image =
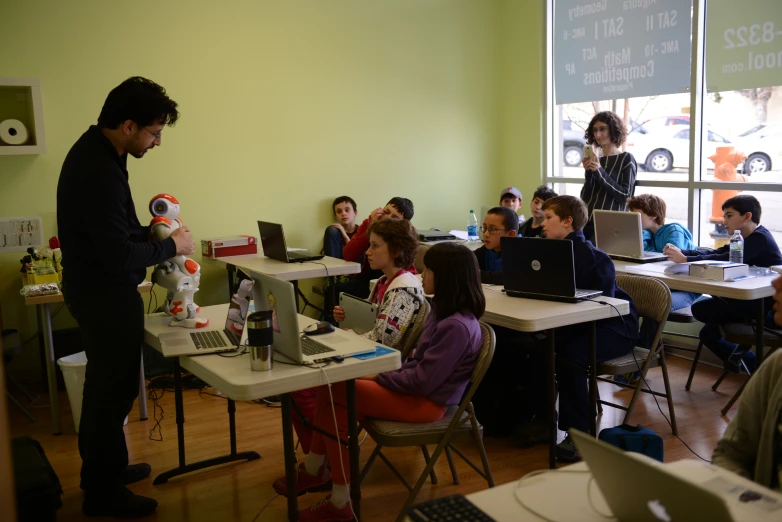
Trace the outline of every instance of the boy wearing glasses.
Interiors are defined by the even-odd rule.
[[[500,248],[501,237],[505,236],[512,237],[517,235],[519,219],[515,211],[511,207],[499,206],[489,210],[480,229],[484,245],[474,251],[478,261],[482,284],[503,284],[502,267],[502,260]]]

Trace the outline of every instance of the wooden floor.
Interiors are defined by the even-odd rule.
[[[253,521],[263,506],[275,496],[270,484],[283,473],[283,464],[280,410],[253,403],[237,403],[238,450],[257,450],[263,457],[255,462],[232,464],[176,479],[156,487],[149,478],[130,487],[135,493],[156,498],[160,505],[156,514],[146,519],[176,522]],[[684,390],[690,361],[673,357],[669,363],[680,436],[696,452],[709,460],[714,446],[730,420],[718,413],[742,382],[743,376],[730,375],[716,393],[710,389],[721,371],[701,364],[690,392]],[[32,409],[39,421],[31,423],[10,405],[12,436],[30,435],[41,442],[63,486],[63,506],[59,512],[59,521],[82,521],[79,481],[80,458],[70,410],[65,392],[60,394],[64,435],[51,436],[48,408]],[[192,462],[229,453],[228,423],[225,399],[189,391],[185,395],[187,459]],[[161,423],[163,442],[149,441],[149,431],[153,426],[151,400],[149,421],[139,422],[137,408],[130,415],[126,435],[132,462],[147,462],[153,467],[153,476],[177,465],[177,451],[173,393],[166,392],[159,402],[165,413]],[[364,520],[377,521],[394,520],[408,493],[381,461],[377,461],[362,487],[362,511]],[[501,484],[513,481],[533,470],[545,468],[547,464],[547,446],[519,449],[508,439],[486,438],[486,446],[495,482]],[[665,441],[665,461],[694,457],[682,443],[674,437],[650,395],[643,394],[630,421],[653,428]],[[457,493],[465,494],[485,489],[488,484],[455,456],[462,485],[453,486],[445,458],[435,467],[440,481],[435,487],[427,482],[417,499],[422,500]],[[386,453],[410,482],[415,480],[425,466],[419,449],[391,449]],[[286,499],[279,497],[272,500],[257,521],[286,521]],[[599,429],[621,424],[623,412],[607,407],[599,421]],[[631,393],[601,382],[601,396],[628,402]],[[321,498],[324,494],[309,494],[299,498],[299,507],[305,507]],[[650,384],[663,390],[660,369],[650,370]],[[361,450],[361,462],[365,462],[374,444],[368,438]],[[478,455],[471,447],[461,445],[464,451],[478,463]],[[666,402],[661,398],[660,405],[667,414]],[[47,401],[43,395],[37,402]]]

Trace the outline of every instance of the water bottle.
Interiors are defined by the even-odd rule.
[[[736,232],[731,236],[730,241],[730,248],[729,261],[732,263],[743,263],[743,255],[744,241],[740,231],[736,229]]]
[[[470,210],[470,214],[467,225],[467,231],[468,239],[472,241],[478,240],[478,222],[477,218],[474,213],[474,210]]]

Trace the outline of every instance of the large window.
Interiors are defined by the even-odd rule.
[[[701,246],[718,246],[727,237],[721,222],[721,204],[729,197],[739,193],[757,196],[763,208],[762,222],[782,245],[782,222],[774,218],[782,213],[782,10],[766,0],[746,0],[733,6],[724,0],[666,0],[627,2],[615,0],[587,4],[573,0],[555,0],[548,10],[548,144],[549,161],[545,181],[561,193],[579,195],[584,176],[583,158],[584,132],[594,113],[612,109],[625,123],[629,134],[624,149],[633,154],[639,166],[635,194],[652,193],[666,199],[667,219],[687,226]],[[688,71],[679,55],[677,64],[669,64],[674,53],[688,53],[690,67]],[[665,67],[673,68],[669,82],[655,83]],[[687,76],[685,89],[680,86],[682,70]],[[603,99],[605,93],[630,96]]]

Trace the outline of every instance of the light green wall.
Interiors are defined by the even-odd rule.
[[[181,201],[184,222],[193,229],[196,239],[241,233],[257,235],[256,219],[284,222],[290,244],[319,250],[322,231],[330,218],[330,200],[346,192],[358,201],[360,217],[397,194],[411,198],[417,208],[413,222],[419,227],[464,228],[468,209],[494,202],[501,185],[512,182],[528,193],[539,181],[540,141],[533,128],[540,118],[540,28],[541,4],[517,0],[387,0],[164,2],[141,0],[128,4],[88,0],[64,2],[34,1],[5,3],[0,20],[0,48],[14,50],[0,54],[0,76],[33,77],[41,79],[48,152],[39,156],[0,156],[0,216],[42,215],[46,237],[56,234],[56,184],[64,155],[87,126],[94,123],[108,91],[130,75],[144,75],[163,85],[180,106],[182,116],[177,125],[164,131],[161,148],[150,151],[143,160],[129,159],[131,185],[141,221],[147,221],[146,203],[156,192],[171,192]],[[34,315],[19,300],[18,254],[0,254],[0,300],[6,325],[35,333]],[[198,304],[226,301],[225,272],[206,266]],[[55,328],[72,324],[65,312],[55,320]],[[113,262],[95,253],[96,265]]]

